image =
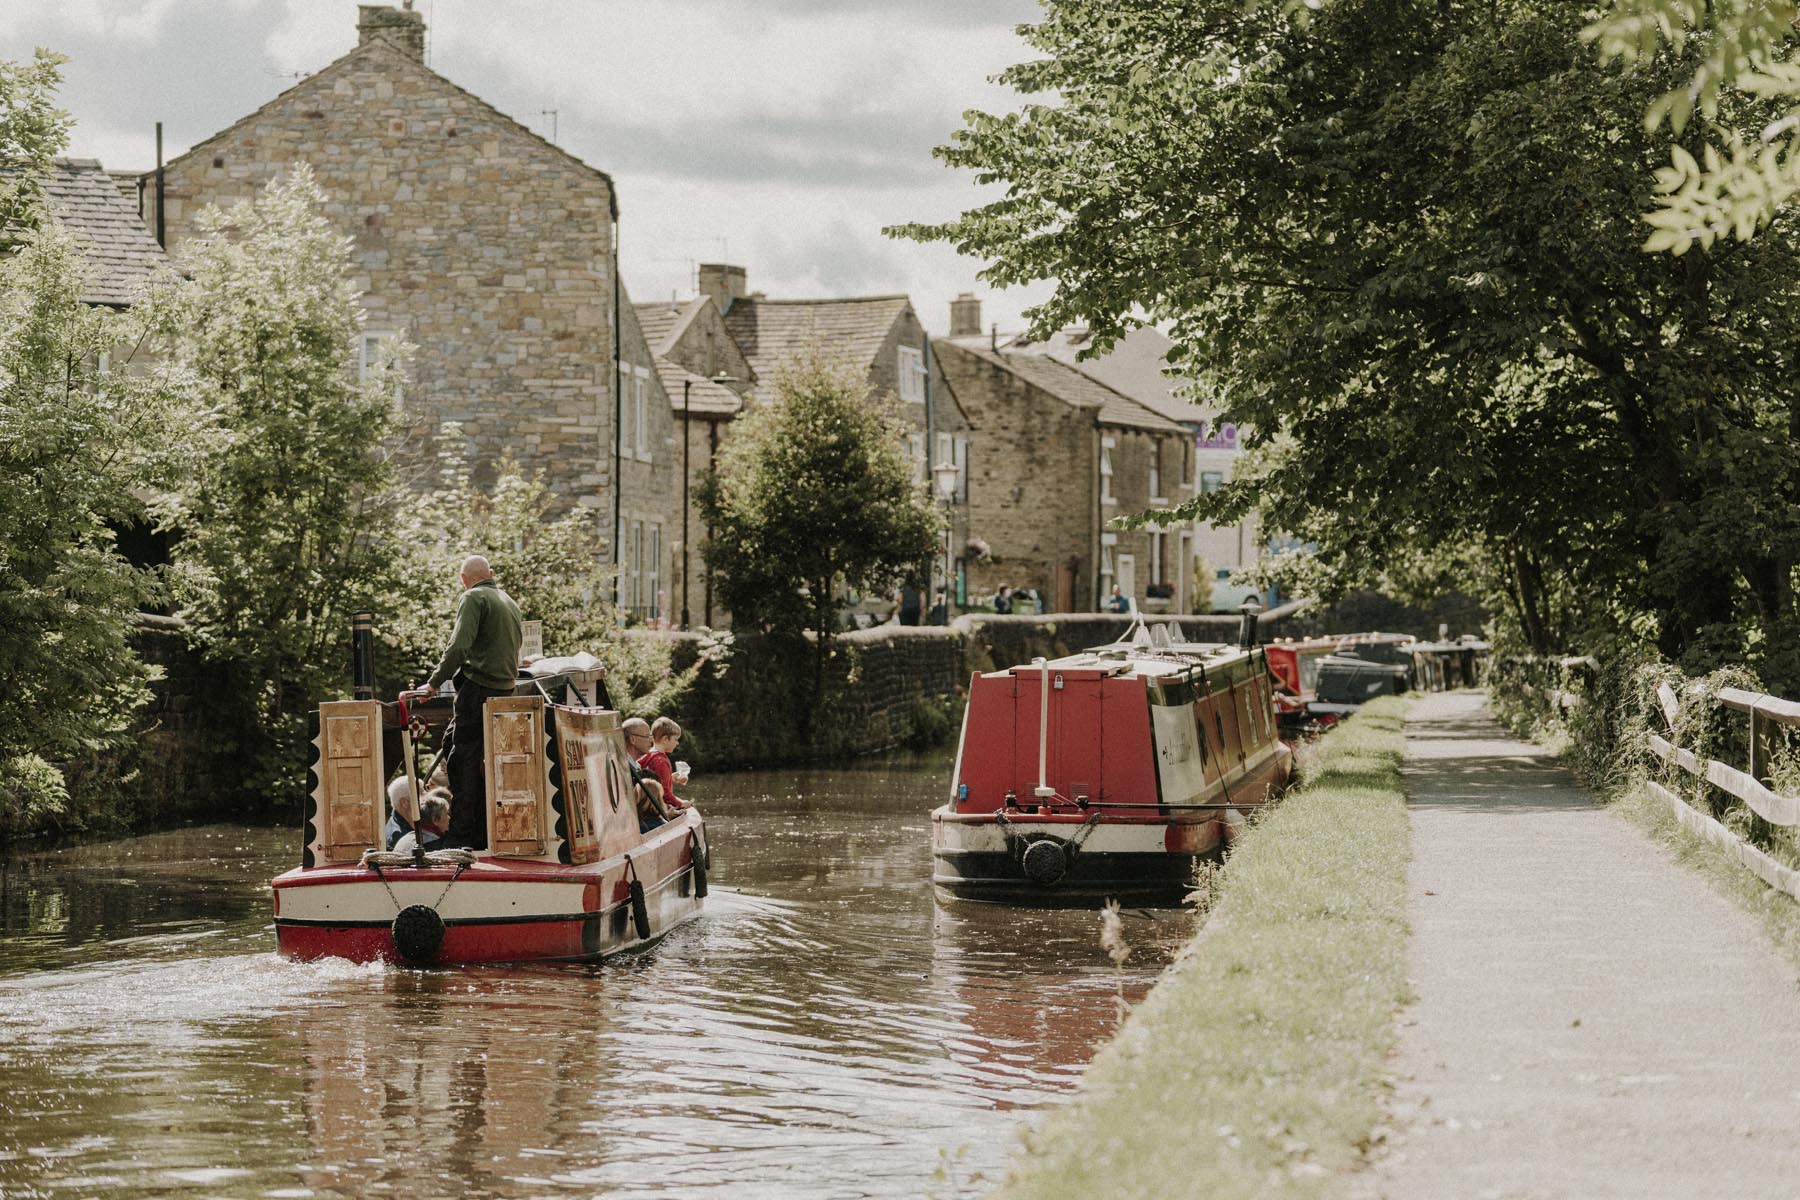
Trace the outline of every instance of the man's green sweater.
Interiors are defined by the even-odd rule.
[[[480,581],[465,591],[460,600],[451,640],[441,663],[427,680],[429,686],[437,688],[460,669],[469,681],[489,689],[509,690],[516,684],[522,635],[521,614],[516,602],[490,578]]]

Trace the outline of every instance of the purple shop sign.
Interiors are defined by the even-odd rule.
[[[1201,449],[1238,450],[1238,428],[1235,423],[1227,422],[1214,427],[1209,427],[1197,437],[1197,447]]]

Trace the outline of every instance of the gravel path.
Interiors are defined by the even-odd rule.
[[[1793,967],[1777,955],[1751,917],[1672,860],[1636,827],[1603,810],[1542,750],[1510,737],[1486,716],[1479,693],[1451,693],[1421,699],[1409,713],[1407,775],[1414,857],[1409,874],[1410,974],[1417,1002],[1401,1013],[1393,1128],[1387,1151],[1352,1184],[1354,1195],[1395,1200],[1513,1200],[1517,1198],[1794,1197],[1800,1194],[1800,996]]]

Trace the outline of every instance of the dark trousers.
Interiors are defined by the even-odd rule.
[[[484,705],[488,698],[509,695],[510,691],[487,688],[459,677],[457,681],[452,723],[448,731],[451,744],[447,765],[448,782],[453,796],[450,826],[445,839],[453,845],[481,849],[487,846],[487,812]]]

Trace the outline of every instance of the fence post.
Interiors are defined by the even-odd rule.
[[[1749,774],[1756,780],[1766,786],[1770,786],[1770,739],[1773,732],[1770,721],[1761,714],[1758,703],[1753,701],[1749,715]],[[1752,811],[1747,840],[1758,846],[1769,845],[1772,829],[1768,822]]]

